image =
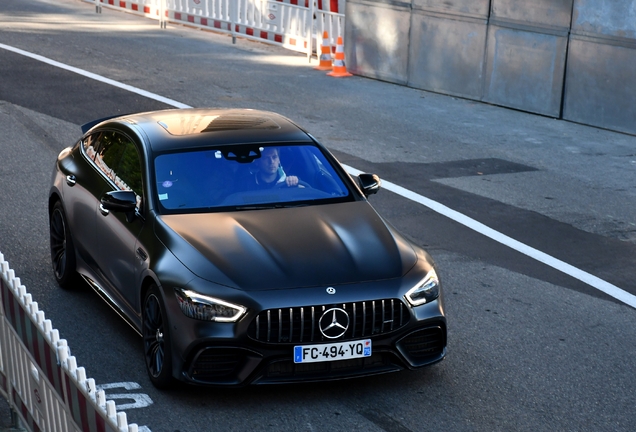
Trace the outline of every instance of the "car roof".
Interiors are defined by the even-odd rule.
[[[248,109],[193,108],[191,109],[174,109],[131,114],[105,120],[94,127],[99,128],[108,127],[114,123],[137,131],[142,130],[152,151],[158,153],[180,149],[192,149],[214,145],[313,142],[310,135],[286,117],[273,112]]]

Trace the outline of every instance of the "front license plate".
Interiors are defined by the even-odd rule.
[[[366,357],[371,357],[372,348],[371,339],[355,341],[328,344],[312,345],[294,346],[294,363],[324,362]]]

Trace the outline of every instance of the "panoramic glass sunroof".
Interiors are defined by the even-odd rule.
[[[231,113],[220,115],[191,115],[175,114],[167,117],[158,122],[166,131],[172,135],[179,136],[210,132],[238,130],[253,129],[279,129],[280,127],[275,121],[268,117],[244,113]]]

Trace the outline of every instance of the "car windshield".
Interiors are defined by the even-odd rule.
[[[163,154],[156,157],[154,163],[156,186],[155,193],[162,213],[187,213],[219,210],[229,208],[239,210],[260,208],[283,207],[346,201],[353,199],[351,193],[321,150],[312,144],[295,145],[225,146],[185,152]]]

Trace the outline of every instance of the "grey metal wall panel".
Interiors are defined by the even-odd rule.
[[[632,0],[575,0],[574,5],[572,24],[572,30],[578,32],[596,33],[601,35],[612,36],[623,38],[636,39],[636,1]]]
[[[492,0],[492,5],[491,18],[499,20],[508,20],[548,27],[552,27],[569,28],[570,26],[573,0]]]
[[[408,80],[407,75],[409,35],[410,23],[410,2],[408,7],[398,6],[404,3],[364,2],[355,2],[350,0],[346,3],[345,50],[345,59],[348,72],[401,84],[406,84]]]
[[[490,0],[412,0],[413,9],[420,9],[450,13],[455,13],[468,16],[487,18],[490,11]]]
[[[563,85],[565,55],[567,44],[567,38],[558,36],[501,27],[490,25],[488,31],[484,101],[559,118]]]
[[[636,14],[636,0],[348,0],[346,4],[345,51],[348,69],[354,73],[423,89],[480,100],[504,106],[629,133],[636,134]],[[566,54],[568,67],[565,75]]]
[[[487,27],[487,21],[469,21],[440,16],[431,16],[413,11],[411,29],[411,39],[409,57],[408,86],[475,99],[481,99],[482,92],[483,65]]]
[[[598,43],[590,39],[574,38],[570,41],[563,113],[564,119],[632,134],[636,134],[636,48]]]

